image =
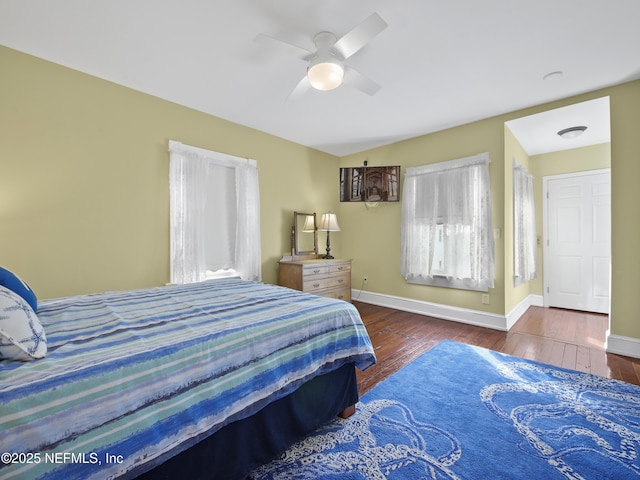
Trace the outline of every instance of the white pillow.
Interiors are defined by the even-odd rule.
[[[27,361],[44,358],[47,352],[46,338],[44,330],[36,314],[28,303],[19,295],[7,288],[0,286],[0,360],[5,359]]]

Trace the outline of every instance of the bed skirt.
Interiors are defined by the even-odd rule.
[[[335,417],[341,412],[358,401],[357,379],[354,364],[347,364],[333,371],[314,378],[289,395],[270,404],[252,416],[232,423],[183,452],[138,477],[142,480],[171,480],[177,478],[231,480],[245,480],[252,470],[276,457],[292,444]]]

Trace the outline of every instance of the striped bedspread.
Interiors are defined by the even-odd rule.
[[[70,297],[41,302],[37,312],[47,334],[48,352],[46,359],[30,362],[0,362],[0,453],[4,452],[0,466],[0,479],[60,478],[65,479],[129,478],[143,464],[154,466],[185,449],[234,420],[247,417],[270,402],[288,394],[306,380],[352,361],[363,370],[376,361],[372,347],[357,310],[350,303],[314,296],[275,286],[231,278],[188,285]]]

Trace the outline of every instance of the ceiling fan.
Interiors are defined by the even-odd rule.
[[[298,98],[311,88],[325,91],[335,89],[343,83],[360,90],[369,95],[373,95],[381,88],[377,83],[351,67],[344,65],[346,60],[364,47],[368,42],[385,29],[389,25],[375,12],[353,29],[339,39],[333,33],[324,31],[316,34],[313,40],[317,51],[310,51],[306,49],[260,33],[254,40],[258,42],[272,45],[285,50],[297,57],[308,62],[307,74],[299,82],[287,98]]]

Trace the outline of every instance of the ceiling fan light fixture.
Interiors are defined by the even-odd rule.
[[[312,87],[318,90],[326,91],[334,89],[341,85],[344,77],[344,69],[340,61],[329,55],[323,57],[319,56],[310,63],[307,72],[308,79]]]
[[[587,127],[585,126],[574,126],[558,131],[557,134],[561,137],[565,139],[570,139],[575,138],[583,134]]]

